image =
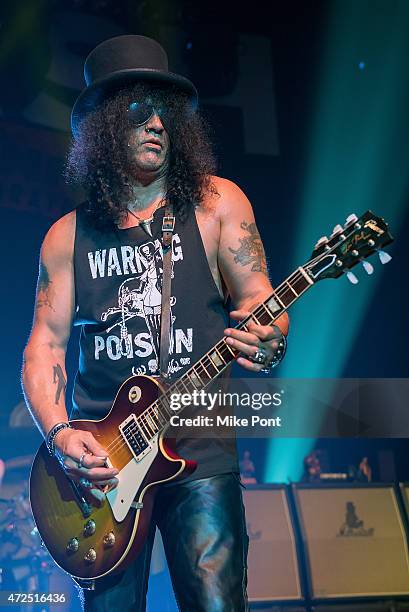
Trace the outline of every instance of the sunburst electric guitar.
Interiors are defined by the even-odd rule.
[[[177,456],[164,434],[174,413],[170,408],[170,396],[174,393],[184,393],[203,389],[237,357],[238,352],[227,344],[223,338],[180,378],[165,390],[155,379],[143,375],[130,377],[121,385],[108,416],[98,421],[80,420],[71,421],[72,428],[90,431],[107,451],[109,455],[108,463],[119,470],[117,487],[108,493],[102,507],[96,507],[86,500],[83,489],[66,475],[57,459],[50,455],[44,442],[35,456],[30,477],[30,499],[35,522],[45,546],[59,566],[79,581],[96,579],[121,570],[139,553],[147,535],[155,493],[161,484],[178,478],[193,471],[197,465]],[[368,211],[359,218],[352,214],[343,227],[337,226],[329,239],[323,238],[318,242],[309,261],[294,271],[274,292],[266,301],[255,308],[250,317],[239,323],[238,329],[246,330],[250,319],[262,325],[271,325],[282,313],[319,280],[326,278],[336,278],[346,272],[352,282],[358,280],[349,270],[361,261],[369,274],[374,270],[366,258],[378,250],[381,261],[385,263],[390,257],[381,249],[393,240],[385,221]]]

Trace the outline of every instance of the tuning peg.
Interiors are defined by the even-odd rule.
[[[342,226],[340,224],[336,224],[338,225],[334,226],[331,236],[333,236],[337,233],[342,232],[343,230]]]
[[[349,270],[346,274],[347,277],[349,281],[353,284],[358,284],[358,278],[350,271]]]
[[[355,214],[350,214],[346,219],[346,224],[355,223],[358,219],[357,215]]]
[[[380,251],[382,250],[378,251],[379,258],[382,264],[386,264],[390,262],[392,258],[389,254],[384,251]]]
[[[323,245],[323,244],[328,242],[328,238],[325,236],[321,236],[323,237],[320,237],[315,246],[315,248],[317,248]]]
[[[369,261],[364,261],[363,260],[362,265],[368,275],[370,275],[374,272],[374,268],[371,263],[367,262]]]

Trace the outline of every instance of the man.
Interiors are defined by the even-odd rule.
[[[288,327],[286,314],[272,328],[249,323],[247,332],[229,328],[224,296],[229,294],[237,309],[229,315],[238,322],[272,292],[266,269],[265,257],[250,204],[236,184],[213,175],[215,162],[197,108],[197,92],[190,81],[168,71],[165,51],[153,40],[138,36],[122,36],[101,43],[88,57],[85,66],[87,86],[75,104],[72,116],[74,138],[68,162],[68,175],[81,180],[88,190],[88,201],[54,223],[42,244],[35,318],[32,332],[24,355],[23,386],[30,409],[50,448],[58,453],[68,475],[85,486],[94,499],[101,502],[107,489],[117,485],[117,470],[106,467],[107,452],[89,433],[68,428],[64,394],[66,380],[64,360],[72,323],[81,325],[80,363],[74,391],[74,414],[83,418],[100,418],[107,413],[120,383],[134,372],[158,372],[156,324],[158,296],[162,291],[162,268],[157,259],[165,203],[172,205],[176,220],[173,237],[170,359],[167,374],[179,377],[225,334],[227,343],[241,352],[237,362],[255,373],[277,361],[278,344]],[[240,611],[246,609],[246,571],[247,537],[234,443],[214,437],[210,440],[179,440],[177,449],[181,456],[198,461],[197,471],[179,483],[162,486],[156,498],[152,530],[136,563],[121,574],[97,580],[95,591],[84,591],[86,610],[144,610],[151,549],[155,522],[161,530],[176,597],[182,611]]]

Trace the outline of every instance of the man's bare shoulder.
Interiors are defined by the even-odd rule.
[[[252,209],[250,202],[242,190],[237,184],[230,180],[219,176],[211,176],[210,180],[212,188],[209,195],[205,200],[204,205],[205,209],[212,209],[221,218],[227,215],[241,215],[250,212]]]
[[[53,223],[45,236],[42,247],[42,254],[48,257],[58,259],[62,258],[66,260],[72,258],[74,245],[76,222],[76,211],[73,210],[63,216]]]

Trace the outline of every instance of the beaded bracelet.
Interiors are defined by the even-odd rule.
[[[49,432],[46,437],[46,445],[50,454],[55,457],[55,443],[54,443],[57,433],[63,429],[72,428],[70,424],[66,422],[60,422],[53,426],[53,427]]]
[[[287,347],[287,340],[285,335],[283,335],[279,342],[277,350],[275,352],[273,357],[271,361],[263,367],[260,371],[265,374],[269,374],[273,368],[277,366],[281,362],[284,357]]]

